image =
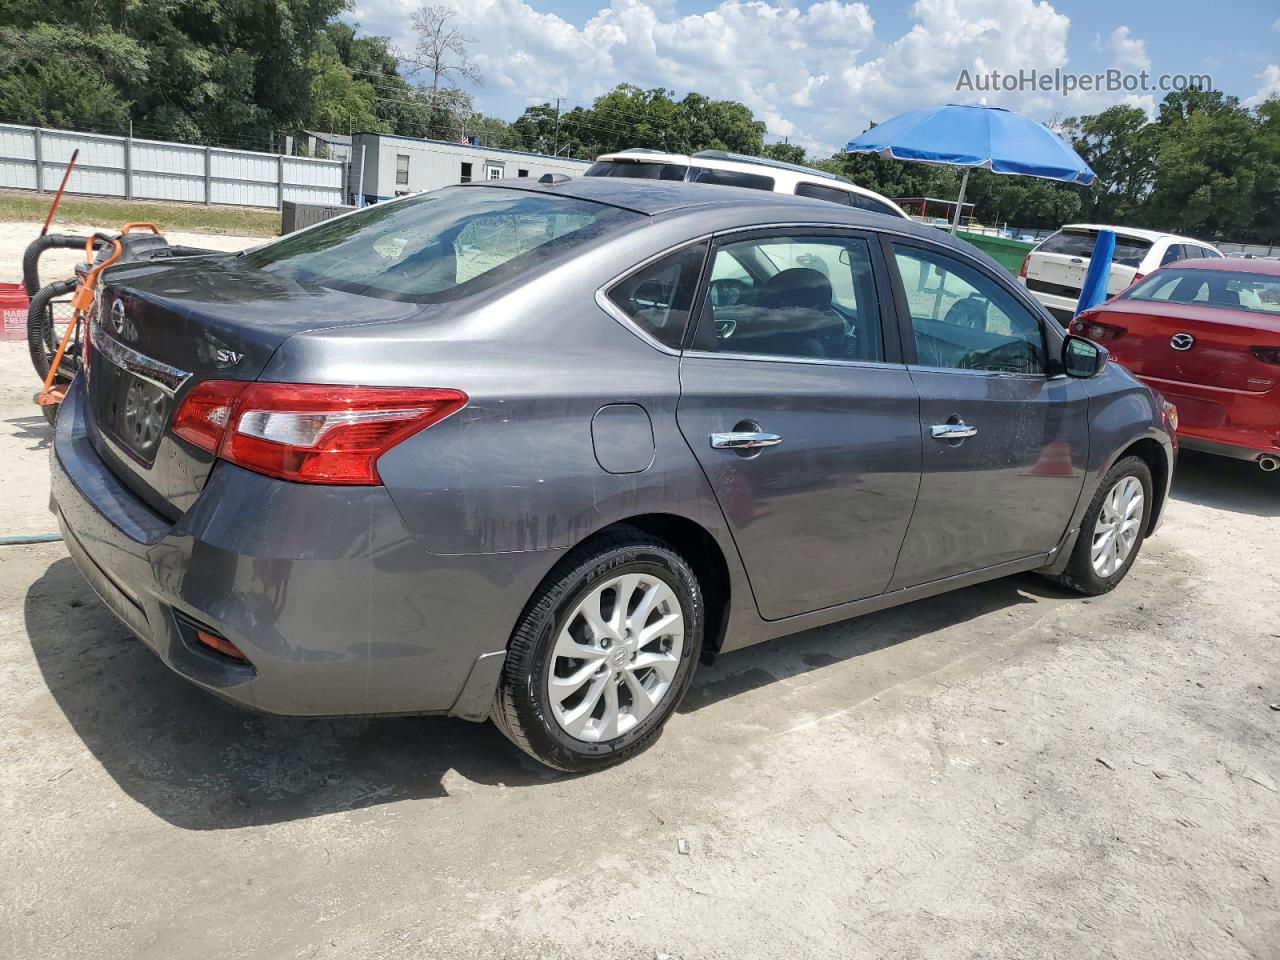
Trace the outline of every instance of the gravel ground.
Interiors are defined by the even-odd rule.
[[[249,716],[202,693],[171,674],[96,601],[59,544],[0,550],[0,957],[683,958],[1280,958],[1280,711],[1279,481],[1246,464],[1184,456],[1165,524],[1116,593],[1090,601],[1064,595],[1033,576],[1015,577],[730,654],[696,677],[687,702],[653,750],[623,766],[588,778],[553,775],[528,761],[489,726],[430,719],[303,721]],[[29,401],[34,384],[21,343],[0,343],[0,489],[7,533],[47,530],[47,429]],[[11,279],[19,241],[0,238],[0,279]]]

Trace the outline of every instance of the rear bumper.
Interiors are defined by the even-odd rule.
[[[1280,455],[1280,387],[1261,393],[1208,386],[1143,376],[1138,378],[1163,395],[1179,409],[1178,441],[1184,448],[1254,461],[1263,455]]]
[[[104,603],[174,671],[203,688],[254,710],[289,715],[448,713],[482,720],[493,692],[509,632],[550,558],[533,554],[442,557],[429,553],[406,529],[386,490],[380,487],[332,487],[291,484],[219,462],[195,505],[175,525],[151,511],[106,468],[88,439],[80,381],[75,382],[59,414],[51,463],[52,503],[71,556]],[[225,637],[246,653],[251,665],[240,664],[196,645],[191,620]]]
[[[1065,327],[1069,325],[1075,314],[1078,298],[1069,298],[1028,288],[1028,292],[1037,300]]]

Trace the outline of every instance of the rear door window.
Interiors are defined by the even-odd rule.
[[[735,171],[696,166],[691,166],[687,179],[691,182],[731,186],[767,191],[772,191],[776,183],[772,177]]]
[[[884,358],[880,313],[868,244],[862,237],[785,235],[720,244],[715,250],[706,302],[702,310],[695,346],[714,352],[780,357],[879,362]]]
[[[707,243],[702,241],[643,267],[610,288],[607,296],[636,326],[662,344],[672,349],[680,349],[696,292],[700,272],[706,255]]]

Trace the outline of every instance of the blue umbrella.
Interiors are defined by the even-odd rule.
[[[896,159],[965,167],[951,232],[958,226],[970,168],[979,167],[998,173],[1032,176],[1087,185],[1093,181],[1096,175],[1070,146],[1041,124],[999,107],[954,104],[904,113],[870,129],[848,143],[846,151],[876,153]]]

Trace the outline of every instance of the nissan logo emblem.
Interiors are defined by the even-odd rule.
[[[1184,352],[1189,350],[1195,345],[1195,337],[1188,333],[1182,332],[1172,336],[1170,340],[1170,346],[1175,350]]]
[[[124,304],[121,299],[116,299],[111,306],[110,313],[111,326],[118,337],[124,334],[126,323],[126,316]]]

